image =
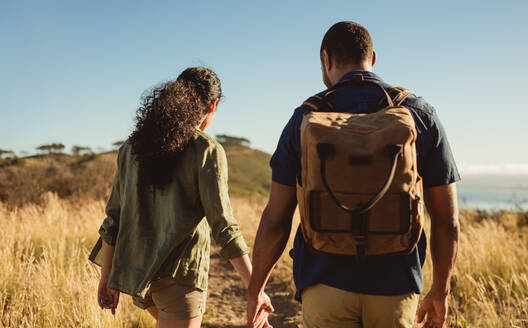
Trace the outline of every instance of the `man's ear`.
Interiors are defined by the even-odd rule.
[[[374,67],[376,60],[376,55],[375,51],[373,51],[372,58],[371,68],[372,67]]]
[[[211,113],[212,113],[216,111],[218,102],[219,102],[219,98],[218,98],[214,100],[213,100],[208,107],[208,111],[206,112]]]
[[[332,64],[329,56],[326,50],[327,49],[323,49],[321,53],[322,65],[324,65],[326,72],[329,72],[332,67]]]

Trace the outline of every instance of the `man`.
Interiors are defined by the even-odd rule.
[[[368,257],[365,263],[358,264],[354,256],[328,255],[316,253],[309,249],[298,228],[291,254],[293,258],[293,273],[297,291],[296,298],[302,302],[304,327],[309,328],[357,327],[412,327],[415,317],[420,323],[425,319],[425,327],[442,327],[447,317],[447,301],[450,290],[450,280],[456,257],[459,231],[455,182],[460,179],[444,131],[434,110],[424,99],[412,96],[406,99],[403,105],[409,109],[414,119],[418,135],[416,143],[418,171],[423,179],[425,203],[431,218],[431,248],[433,267],[433,285],[418,308],[418,294],[422,292],[423,282],[421,270],[426,254],[426,238],[423,234],[415,250],[410,255]],[[284,129],[270,163],[272,170],[272,183],[269,201],[263,213],[255,241],[253,257],[254,269],[248,291],[248,326],[252,326],[253,319],[260,311],[265,310],[264,287],[276,262],[283,252],[291,230],[292,218],[296,205],[296,178],[301,169],[300,124],[304,114],[311,110],[307,106],[298,107]],[[362,26],[353,22],[340,22],[331,27],[323,38],[320,53],[324,84],[328,87],[359,74],[366,80],[377,82],[385,88],[390,87],[371,71],[376,58],[369,32]],[[376,110],[382,92],[370,86],[350,88],[340,88],[331,98],[336,112],[368,113]]]

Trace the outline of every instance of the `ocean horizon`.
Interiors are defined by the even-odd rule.
[[[500,189],[468,188],[460,187],[458,190],[458,200],[460,208],[464,208],[488,210],[506,210],[517,211],[521,210],[524,211],[528,210],[528,189]]]
[[[508,210],[517,211],[521,210],[525,211],[528,210],[528,175],[502,175],[498,174],[488,175],[470,175],[462,175],[462,180],[457,185],[459,207],[464,208],[488,210]]]

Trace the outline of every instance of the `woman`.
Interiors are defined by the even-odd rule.
[[[101,237],[90,256],[92,261],[102,266],[98,294],[99,305],[115,313],[120,292],[134,296],[134,304],[149,311],[157,320],[157,327],[200,327],[205,307],[210,251],[210,226],[215,243],[221,247],[220,254],[231,262],[247,287],[252,268],[248,255],[248,248],[233,217],[227,190],[227,164],[223,147],[203,132],[213,121],[221,94],[220,82],[215,73],[205,67],[188,68],[175,80],[155,88],[146,96],[137,112],[137,125],[129,139],[119,150],[116,173],[104,220],[99,231]],[[274,311],[268,298],[258,321],[258,326],[267,327],[267,311]]]

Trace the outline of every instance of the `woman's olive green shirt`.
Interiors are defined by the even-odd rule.
[[[171,276],[184,285],[206,290],[208,277],[210,253],[210,230],[215,241],[221,248],[220,254],[228,260],[248,253],[248,248],[242,236],[237,222],[233,216],[228,194],[227,171],[227,160],[222,146],[209,136],[197,130],[182,153],[173,171],[172,181],[162,189],[147,187],[142,193],[137,189],[138,173],[138,166],[131,152],[131,145],[125,143],[119,150],[113,188],[106,209],[106,216],[99,230],[100,238],[88,258],[100,266],[100,253],[102,240],[115,247],[111,273],[109,278],[108,287],[135,296],[145,296],[152,280],[161,277]]]

